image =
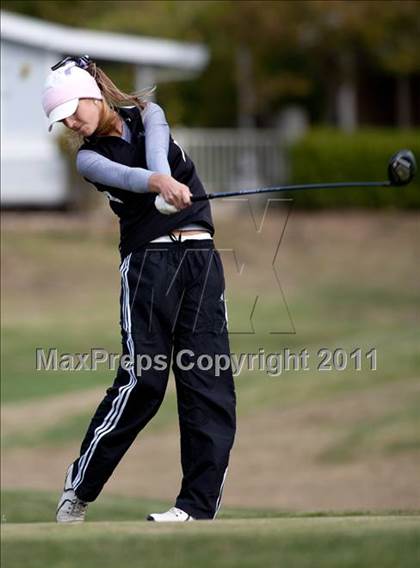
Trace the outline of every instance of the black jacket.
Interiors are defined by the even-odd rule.
[[[88,180],[100,191],[105,191],[118,200],[111,199],[109,203],[112,210],[119,217],[120,227],[120,240],[119,249],[122,258],[156,238],[167,234],[171,231],[184,225],[192,223],[200,224],[214,236],[214,229],[209,201],[198,202],[174,215],[163,215],[154,207],[155,193],[136,193],[108,186]],[[109,159],[131,167],[139,167],[148,169],[146,161],[145,144],[145,134],[140,112],[137,107],[119,109],[119,113],[126,122],[132,133],[132,144],[116,136],[91,137],[79,148],[95,151]],[[188,186],[193,195],[200,195],[206,193],[196,172],[194,164],[180,146],[170,137],[168,159],[171,170],[171,175],[180,182]]]

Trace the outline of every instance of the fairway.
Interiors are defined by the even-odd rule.
[[[226,507],[274,508],[291,511],[408,510],[419,509],[420,391],[418,345],[419,270],[417,261],[418,215],[403,213],[292,214],[275,264],[297,333],[281,335],[267,333],[271,328],[288,330],[291,325],[277,284],[271,279],[273,255],[286,216],[284,207],[265,218],[263,235],[256,232],[249,217],[235,221],[236,232],[232,233],[229,220],[218,220],[217,241],[224,256],[231,330],[231,349],[233,353],[279,352],[286,347],[297,352],[307,347],[312,359],[312,371],[289,371],[275,377],[245,368],[236,378],[239,428],[223,500]],[[114,225],[103,225],[54,217],[41,223],[35,216],[31,222],[5,221],[3,240],[2,436],[3,454],[2,484],[5,491],[53,491],[52,510],[62,485],[64,469],[77,452],[92,413],[115,374],[102,367],[95,372],[35,371],[35,348],[56,346],[62,352],[86,352],[99,345],[111,352],[119,351],[118,305],[119,278]],[[179,484],[178,432],[175,387],[171,377],[163,406],[132,447],[106,488],[106,494],[147,499],[158,496],[169,505]],[[349,353],[359,346],[364,353],[376,346],[378,354],[378,371],[348,369],[321,373],[314,366],[319,348],[343,348]],[[249,313],[258,295],[254,334],[232,332],[249,326]],[[243,278],[238,274],[228,250],[238,250],[238,258],[246,267]],[[20,522],[8,507],[7,522]],[[90,266],[89,277],[80,275],[81,266]],[[251,233],[255,236],[243,247],[243,236]],[[115,517],[115,513],[104,520],[124,520],[125,516]]]
[[[395,567],[416,567],[420,560],[420,516],[384,516],[267,518],[253,519],[228,519],[215,522],[205,521],[175,525],[141,522],[94,522],[81,525],[60,526],[52,523],[35,523],[3,525],[3,565],[8,568],[24,566],[31,568],[47,567],[66,568],[82,565],[90,568],[133,565],[160,567],[168,566],[168,558],[172,567],[191,566],[250,566],[334,567],[338,565],[343,568],[368,566]]]
[[[417,253],[418,215],[405,214],[293,215],[276,265],[297,332],[280,336],[266,332],[273,321],[290,325],[279,290],[266,285],[274,250],[252,238],[246,250],[241,249],[241,235],[249,233],[249,222],[236,223],[238,229],[232,236],[228,221],[217,224],[220,249],[237,248],[247,268],[246,280],[241,280],[225,252],[226,276],[230,293],[229,314],[232,328],[246,325],[251,299],[264,290],[255,334],[232,333],[231,342],[233,352],[279,351],[285,347],[297,351],[306,346],[313,356],[321,347],[362,348],[365,353],[374,346],[378,349],[378,371],[346,369],[327,373],[292,371],[277,377],[246,370],[236,378],[239,428],[218,521],[161,525],[144,522],[147,513],[169,509],[179,482],[178,432],[175,389],[172,379],[160,411],[132,447],[96,503],[89,507],[85,525],[60,526],[52,522],[66,466],[76,453],[92,412],[114,375],[102,368],[95,372],[37,372],[34,368],[35,347],[55,345],[66,352],[84,352],[97,345],[112,351],[119,349],[117,298],[120,289],[115,243],[109,230],[90,234],[85,226],[75,228],[60,219],[60,228],[24,228],[9,224],[4,234],[3,307],[2,517],[3,567],[14,568],[200,567],[371,568],[406,568],[420,565],[419,460],[420,393],[417,314],[419,302]],[[268,242],[274,242],[283,225],[284,211],[264,222]],[[80,266],[90,265],[89,278],[80,277]]]

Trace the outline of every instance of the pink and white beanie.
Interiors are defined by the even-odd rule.
[[[47,130],[51,131],[54,123],[64,119],[74,114],[81,98],[103,99],[101,92],[93,76],[87,71],[75,65],[74,61],[69,63],[51,72],[47,77],[42,96],[42,105],[49,122]]]

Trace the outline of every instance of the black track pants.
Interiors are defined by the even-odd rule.
[[[214,518],[219,508],[228,465],[229,455],[234,440],[236,421],[235,411],[236,401],[231,365],[224,296],[224,275],[220,257],[211,240],[188,240],[183,242],[153,243],[127,256],[121,264],[121,315],[122,351],[129,365],[120,364],[115,381],[96,410],[82,444],[79,458],[75,461],[73,471],[73,485],[79,498],[86,501],[94,501],[119,462],[138,434],[158,410],[164,397],[171,363],[175,375],[181,440],[182,486],[175,505],[196,518]]]

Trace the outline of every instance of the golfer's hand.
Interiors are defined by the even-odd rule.
[[[191,205],[191,195],[192,197],[189,187],[179,182],[169,175],[164,174],[154,173],[149,179],[148,185],[149,191],[156,193],[160,193],[164,200],[168,203],[175,206],[178,209],[183,209]]]

